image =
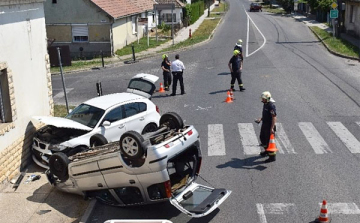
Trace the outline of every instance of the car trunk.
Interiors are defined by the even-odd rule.
[[[188,149],[172,158],[168,160],[167,169],[169,174],[171,186],[171,191],[174,195],[182,191],[188,183],[194,181],[200,169],[201,163],[201,155],[199,145],[199,141],[197,141],[192,145]]]

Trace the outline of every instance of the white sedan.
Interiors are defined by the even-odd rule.
[[[139,74],[131,79],[126,93],[119,93],[102,96],[91,99],[79,105],[64,118],[44,116],[45,117],[32,117],[35,119],[47,125],[38,130],[34,137],[32,147],[32,157],[35,163],[44,168],[48,168],[49,159],[52,154],[58,152],[62,152],[69,156],[85,151],[91,147],[117,141],[119,141],[123,133],[130,130],[135,131],[142,134],[156,130],[159,125],[160,116],[158,107],[149,100],[156,88],[155,83],[159,77],[148,74]]]

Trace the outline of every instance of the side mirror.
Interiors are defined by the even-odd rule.
[[[104,121],[102,124],[102,126],[107,127],[105,126],[110,126],[112,124],[108,121]]]

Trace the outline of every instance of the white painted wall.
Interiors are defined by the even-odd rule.
[[[17,119],[15,122],[15,128],[6,133],[0,137],[0,151],[12,144],[14,140],[23,135],[30,121],[32,116],[39,115],[50,115],[48,84],[46,74],[46,64],[45,57],[47,53],[47,48],[45,24],[43,2],[6,6],[0,3],[0,62],[7,62],[8,68],[12,70],[17,114]]]

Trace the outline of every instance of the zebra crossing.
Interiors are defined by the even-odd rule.
[[[334,152],[321,134],[316,128],[314,124],[310,122],[300,122],[296,125],[313,150],[315,154],[330,154]],[[240,147],[243,151],[245,155],[258,155],[262,149],[259,145],[258,134],[255,130],[254,125],[258,125],[253,123],[237,123],[237,128],[240,139],[241,146]],[[224,133],[224,128],[223,124],[210,124],[207,126],[208,132],[208,156],[226,156],[226,143]],[[360,153],[360,141],[340,122],[330,122],[325,122],[329,128],[339,139],[343,144],[350,152],[355,154]],[[293,146],[285,130],[286,125],[282,123],[277,123],[276,140],[276,145],[280,154],[297,154],[296,150],[300,149]],[[360,127],[360,121],[355,124]]]

